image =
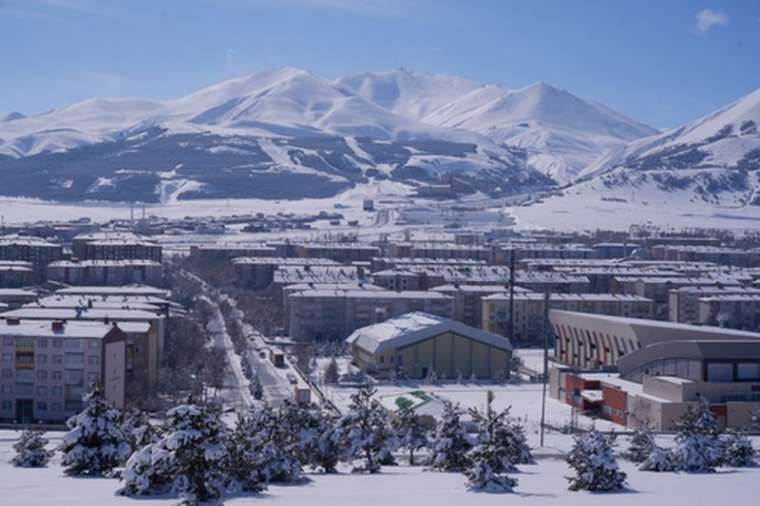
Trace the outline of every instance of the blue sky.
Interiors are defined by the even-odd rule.
[[[659,128],[675,126],[716,109],[760,87],[760,1],[620,0],[573,1],[445,0],[0,0],[0,111],[39,112],[94,96],[138,96],[170,99],[223,79],[285,65],[304,68],[327,79],[352,73],[404,67],[413,71],[455,74],[481,82],[519,87],[541,80],[583,97],[597,100],[625,114]]]

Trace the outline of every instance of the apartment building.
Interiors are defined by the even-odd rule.
[[[32,286],[35,282],[35,278],[33,265],[29,262],[14,260],[0,260],[0,288],[20,288],[26,286]]]
[[[23,261],[32,265],[34,280],[35,283],[39,283],[45,280],[47,265],[62,258],[62,246],[37,237],[11,235],[0,237],[0,260]]]
[[[564,310],[598,314],[644,318],[652,318],[654,310],[653,300],[633,295],[590,294],[550,294],[549,310]],[[544,295],[539,293],[521,293],[514,296],[514,336],[510,336],[513,342],[543,342],[545,329],[547,325]],[[508,337],[510,327],[509,294],[496,294],[482,298],[483,313],[482,324],[484,330]]]
[[[348,268],[331,259],[311,258],[267,257],[241,257],[232,259],[232,265],[234,269],[237,281],[241,287],[257,290],[269,287],[274,281],[276,271],[281,267],[285,268],[296,267],[305,272],[315,267],[336,266]],[[303,281],[292,279],[290,283],[298,283]]]
[[[235,258],[246,257],[273,257],[277,256],[277,248],[263,244],[244,244],[238,243],[230,244],[219,243],[215,244],[192,245],[190,249],[190,258],[204,263],[225,263],[230,261]]]
[[[47,280],[67,284],[80,285],[117,286],[133,284],[140,284],[161,285],[164,280],[164,270],[162,264],[153,260],[135,259],[137,260],[95,260],[73,261],[63,260],[51,263],[47,268]]]
[[[508,294],[509,290],[509,285],[454,285],[450,284],[441,286],[431,289],[435,292],[441,293],[452,298],[454,302],[454,311],[452,319],[477,328],[481,328],[483,311],[482,304],[483,297],[498,294]],[[525,288],[515,286],[515,294],[522,294],[530,291]]]
[[[98,322],[23,321],[15,318],[0,322],[0,419],[24,423],[38,422],[61,423],[82,409],[83,396],[94,383],[102,384],[107,399],[123,409],[133,388],[149,388],[148,381],[156,381],[155,377],[149,378],[141,363],[143,353],[134,340],[147,333],[149,325],[142,323],[135,323],[115,325]]]
[[[669,320],[673,322],[692,324],[707,323],[701,321],[699,309],[699,300],[708,297],[728,295],[760,295],[760,288],[756,288],[740,286],[725,287],[723,286],[688,286],[670,290],[668,296],[668,300]]]
[[[294,244],[294,250],[295,256],[303,258],[331,259],[339,263],[348,264],[355,261],[369,261],[380,254],[380,248],[365,243],[351,242],[336,242],[322,243],[311,242],[307,243]]]
[[[703,325],[716,325],[722,327],[755,331],[760,330],[760,294],[755,293],[722,294],[716,293],[699,298],[697,302],[697,323]]]
[[[483,261],[489,263],[494,263],[494,250],[489,247],[447,242],[401,242],[388,244],[386,248],[387,254],[392,257],[443,259],[470,260]]]
[[[9,309],[14,309],[20,307],[25,304],[33,302],[39,297],[36,292],[30,290],[20,289],[0,288],[0,303],[7,305]]]
[[[288,297],[289,315],[289,334],[292,339],[299,341],[326,340],[342,340],[358,328],[383,321],[409,312],[420,311],[439,316],[451,317],[453,313],[453,299],[440,293],[412,291],[400,292],[369,290],[306,290],[301,292],[292,293]]]
[[[162,262],[162,247],[157,243],[145,237],[126,232],[97,232],[77,236],[72,241],[72,254],[78,260],[152,260],[158,262]]]
[[[669,245],[657,245],[652,247],[652,254],[656,259],[667,260],[672,260],[692,262],[711,262],[717,264],[744,267],[756,267],[760,266],[760,250],[754,249],[738,249],[713,246]]]

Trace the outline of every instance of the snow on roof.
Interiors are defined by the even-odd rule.
[[[21,321],[15,324],[10,324],[6,321],[0,321],[0,335],[11,337],[52,337],[75,338],[102,338],[115,326],[111,323],[107,324],[95,321],[83,321],[67,322],[58,330],[54,330],[51,321]],[[150,327],[148,323],[141,323],[131,322],[129,323],[119,323],[117,326],[126,333],[146,333]]]
[[[412,312],[383,322],[358,329],[351,334],[346,340],[349,344],[354,344],[372,353],[380,353],[389,349],[394,349],[410,345],[416,342],[423,341],[440,334],[450,332],[505,350],[512,350],[511,344],[507,338],[486,332],[453,320],[428,314],[423,312]]]
[[[80,309],[25,307],[0,314],[0,319],[43,320],[117,320],[150,321],[161,319],[162,317],[153,312],[138,310],[121,309],[99,308],[88,308]]]
[[[169,294],[168,290],[146,285],[128,285],[119,287],[105,286],[80,286],[65,288],[56,291],[55,294],[68,295],[152,295],[160,297],[165,297]]]

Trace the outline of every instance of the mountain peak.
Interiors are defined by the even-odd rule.
[[[7,114],[1,118],[0,117],[0,122],[8,122],[16,120],[25,118],[26,116],[24,114],[17,112],[14,111]]]

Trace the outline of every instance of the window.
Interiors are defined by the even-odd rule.
[[[88,372],[87,377],[88,385],[92,385],[98,382],[98,373],[92,372]]]
[[[5,337],[3,341],[3,344],[6,346],[13,346],[14,344],[14,339],[11,337]]]
[[[13,363],[13,354],[11,353],[3,353],[2,356],[2,362],[5,363]]]
[[[45,402],[38,402],[37,405],[37,410],[40,411],[47,411],[47,403]]]
[[[2,385],[2,386],[0,390],[3,393],[12,393],[12,386],[10,385]]]
[[[59,338],[55,338],[57,339],[53,339],[53,347],[57,348],[61,348],[63,345],[63,340]]]
[[[43,354],[37,354],[37,363],[40,364],[45,364],[48,362],[48,358],[47,355]]]
[[[36,392],[38,396],[46,396],[47,394],[47,387],[43,386],[37,386],[36,388]]]
[[[51,390],[52,391],[52,395],[56,397],[59,397],[63,395],[63,391],[62,387],[58,386],[53,386]]]
[[[7,411],[12,409],[13,407],[13,402],[11,401],[2,401],[2,403],[0,403],[0,409],[4,410],[2,411]]]
[[[11,369],[3,369],[2,372],[2,378],[5,379],[12,379],[13,377],[13,370]]]
[[[62,380],[62,371],[53,371],[52,374],[52,379],[58,381]]]
[[[80,366],[84,364],[84,353],[65,353],[65,364],[68,366]]]
[[[61,355],[53,355],[52,362],[54,364],[62,364],[63,362],[63,356]]]
[[[760,363],[737,363],[737,380],[742,381],[749,381],[760,380]]]
[[[46,348],[48,345],[48,340],[45,338],[40,338],[36,340],[37,346],[37,347],[42,348]]]
[[[68,349],[81,349],[82,347],[82,340],[80,339],[67,339],[65,342],[65,348]]]
[[[707,382],[733,382],[733,365],[730,363],[707,363]]]
[[[62,410],[62,406],[61,403],[52,403],[52,411],[56,412],[60,412]]]
[[[91,339],[90,341],[89,339],[89,349],[98,349],[100,344],[99,340],[95,339]]]
[[[47,371],[41,370],[36,372],[36,379],[39,380],[47,380]]]
[[[98,365],[99,361],[99,357],[96,355],[91,355],[87,357],[87,363],[90,365]]]

